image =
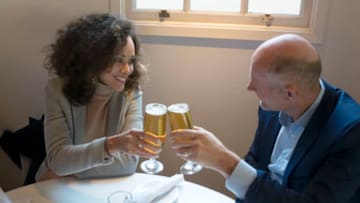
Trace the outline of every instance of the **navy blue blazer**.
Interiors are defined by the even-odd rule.
[[[268,166],[274,145],[281,126],[278,120],[279,112],[267,111],[260,109],[258,113],[259,119],[258,128],[253,142],[248,153],[245,158],[247,162],[257,169],[257,176],[254,182],[250,186],[246,194],[245,199],[241,200],[237,199],[237,202],[250,203],[266,203],[270,202],[279,203],[301,202],[312,203],[341,203],[360,203],[360,105],[342,90],[336,89],[325,82],[325,93],[318,108],[310,120],[295,148],[285,171],[282,185],[271,179]]]

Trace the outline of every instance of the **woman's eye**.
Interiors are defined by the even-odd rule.
[[[131,58],[128,62],[129,65],[134,65],[136,62],[136,58],[134,57],[135,58]]]
[[[114,60],[115,63],[123,64],[124,62],[124,61],[123,57],[116,57]]]
[[[136,57],[132,57],[129,59],[124,58],[126,57],[116,57],[114,60],[115,63],[121,64],[123,65],[127,63],[129,65],[134,65],[136,62]]]

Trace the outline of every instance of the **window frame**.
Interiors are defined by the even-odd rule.
[[[135,22],[138,33],[142,35],[170,36],[175,37],[191,37],[246,40],[264,40],[277,35],[285,33],[295,33],[303,36],[313,43],[322,43],[325,29],[327,12],[329,4],[329,0],[302,0],[301,17],[296,17],[289,15],[279,15],[273,14],[274,20],[271,26],[266,26],[265,22],[261,22],[262,15],[242,13],[237,15],[241,17],[241,21],[235,20],[234,15],[226,15],[222,17],[226,22],[217,19],[219,15],[224,15],[221,13],[213,13],[210,15],[200,12],[196,13],[195,12],[185,13],[185,17],[183,12],[169,11],[172,18],[160,21],[157,15],[158,11],[139,13],[134,12],[134,6],[135,0],[119,0],[119,13],[124,16]],[[192,21],[192,19],[198,17],[201,19],[206,19],[212,23],[200,20]],[[297,25],[289,24],[289,18]],[[242,5],[247,8],[246,0]],[[185,10],[189,8],[185,3]],[[189,0],[184,1],[189,3]]]

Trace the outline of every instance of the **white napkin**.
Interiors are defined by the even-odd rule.
[[[183,174],[176,174],[174,175],[168,179],[151,183],[152,183],[143,185],[138,187],[132,192],[133,200],[137,203],[149,203],[151,202],[158,197],[162,196],[167,193],[173,189],[179,184],[184,181],[184,177]]]
[[[1,187],[0,188],[0,202],[3,203],[11,203],[9,199],[5,193],[3,191]]]

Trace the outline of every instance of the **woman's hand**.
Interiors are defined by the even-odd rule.
[[[137,155],[144,158],[157,157],[161,149],[161,140],[155,137],[140,130],[135,129],[131,129],[119,134],[114,135],[107,138],[105,144],[111,156],[112,155],[122,152],[127,153],[133,155]]]

